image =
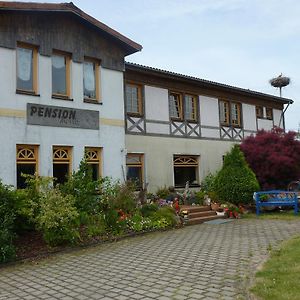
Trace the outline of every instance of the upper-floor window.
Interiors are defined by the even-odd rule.
[[[190,121],[197,121],[197,101],[198,97],[197,96],[189,95],[186,94],[185,97],[185,113],[184,111],[185,119],[186,119]]]
[[[232,102],[226,101],[221,100],[219,103],[220,121],[221,125],[226,126],[232,126],[237,127],[241,126],[241,104],[236,102]]]
[[[269,120],[273,120],[273,109],[269,107],[266,107],[266,118]]]
[[[182,120],[183,118],[183,106],[182,95],[179,93],[170,92],[169,96],[169,100],[170,114],[171,119],[175,119]]]
[[[170,92],[169,95],[169,101],[170,115],[171,119],[176,120],[184,120],[192,121],[196,122],[198,119],[197,115],[198,113],[198,107],[197,105],[198,97],[194,95],[185,94],[174,92]]]
[[[263,106],[256,106],[256,117],[259,118],[263,118]]]
[[[125,90],[126,96],[125,94],[126,100],[126,110],[128,114],[137,115],[141,115],[143,114],[142,103],[142,86],[137,84],[129,83],[127,83],[126,86],[126,92]]]
[[[84,63],[83,64],[83,83],[84,99],[87,100],[98,101],[100,100],[99,89],[99,62],[95,60],[89,59],[85,59]]]
[[[36,46],[20,43],[18,43],[16,51],[17,55],[17,91],[22,92],[37,93],[37,63],[38,51]]]
[[[52,56],[52,94],[54,97],[69,98],[70,96],[70,55],[62,52],[55,52]]]

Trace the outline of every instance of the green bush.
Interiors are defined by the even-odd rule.
[[[0,180],[0,263],[9,261],[13,259],[15,255],[15,248],[13,244],[13,241],[15,237],[15,222],[16,216],[15,207],[16,197],[15,192],[5,185],[4,186]]]
[[[117,210],[112,209],[108,209],[108,210],[104,212],[104,219],[106,230],[114,235],[118,235],[123,234],[126,229],[126,221],[125,219],[121,219],[119,214]]]
[[[156,193],[157,197],[161,199],[166,199],[170,194],[170,193],[169,189],[165,186],[160,188],[156,191]]]
[[[222,169],[217,174],[214,184],[214,188],[216,193],[219,200],[223,202],[229,202],[237,205],[240,204],[246,204],[252,202],[252,196],[255,191],[259,190],[259,185],[254,173],[249,167],[246,162],[243,154],[240,150],[239,146],[235,145],[230,152],[225,155],[224,162]]]
[[[19,194],[21,200],[19,204],[18,211],[19,215],[27,220],[38,230],[42,232],[44,239],[49,245],[54,246],[65,243],[75,243],[79,238],[79,215],[75,206],[75,198],[71,195],[63,195],[57,187],[53,187],[53,178],[28,176],[27,181],[27,187],[23,192]]]
[[[169,207],[166,206],[161,208],[152,214],[151,214],[150,218],[154,223],[154,228],[161,228],[172,227],[176,225],[177,223],[175,212],[175,211],[173,208]]]
[[[201,186],[202,190],[206,191],[207,192],[213,192],[214,190],[214,185],[216,177],[216,174],[213,174],[209,173],[204,179],[201,183]]]
[[[118,210],[122,210],[125,213],[131,213],[136,209],[137,203],[136,198],[134,193],[135,191],[135,183],[134,185],[131,181],[122,184],[118,183],[115,184],[113,196],[112,194],[109,198],[111,208]]]
[[[97,190],[98,192],[99,187],[104,179],[100,179],[99,181],[94,181],[92,177],[92,171],[90,167],[84,159],[80,163],[79,169],[72,174],[64,184],[59,187],[64,195],[72,195],[75,200],[75,205],[78,210],[86,212],[90,214],[94,214],[97,213],[98,203]]]
[[[195,203],[199,205],[204,205],[204,203],[206,192],[202,190],[199,191],[194,194]]]
[[[148,217],[159,209],[158,206],[159,205],[153,204],[147,204],[143,205],[140,209],[140,211],[143,217]]]

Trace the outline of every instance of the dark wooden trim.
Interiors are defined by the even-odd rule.
[[[52,99],[56,99],[69,101],[73,101],[73,99],[68,97],[68,96],[63,95],[59,95],[53,94],[52,97]]]
[[[40,97],[40,94],[36,94],[34,91],[30,91],[24,90],[16,89],[16,94],[28,95],[38,97]]]

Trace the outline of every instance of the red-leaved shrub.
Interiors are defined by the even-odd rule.
[[[300,178],[300,142],[296,138],[296,133],[290,131],[286,133],[281,129],[276,127],[269,131],[260,130],[255,136],[247,137],[242,143],[240,147],[244,154],[249,165],[256,175],[261,187],[265,190],[272,189],[286,189],[289,182]]]

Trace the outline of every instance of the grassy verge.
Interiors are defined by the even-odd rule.
[[[283,243],[279,249],[272,252],[269,260],[264,265],[261,271],[257,272],[255,285],[251,290],[255,295],[264,300],[280,300],[284,299],[295,300],[299,300],[300,298],[299,286],[300,280],[300,236]]]
[[[300,213],[299,211],[298,215],[295,215],[293,210],[289,211],[285,211],[267,212],[269,211],[261,212],[261,213],[258,217],[253,213],[245,214],[242,216],[243,218],[252,219],[257,218],[262,219],[277,220],[300,220]]]

